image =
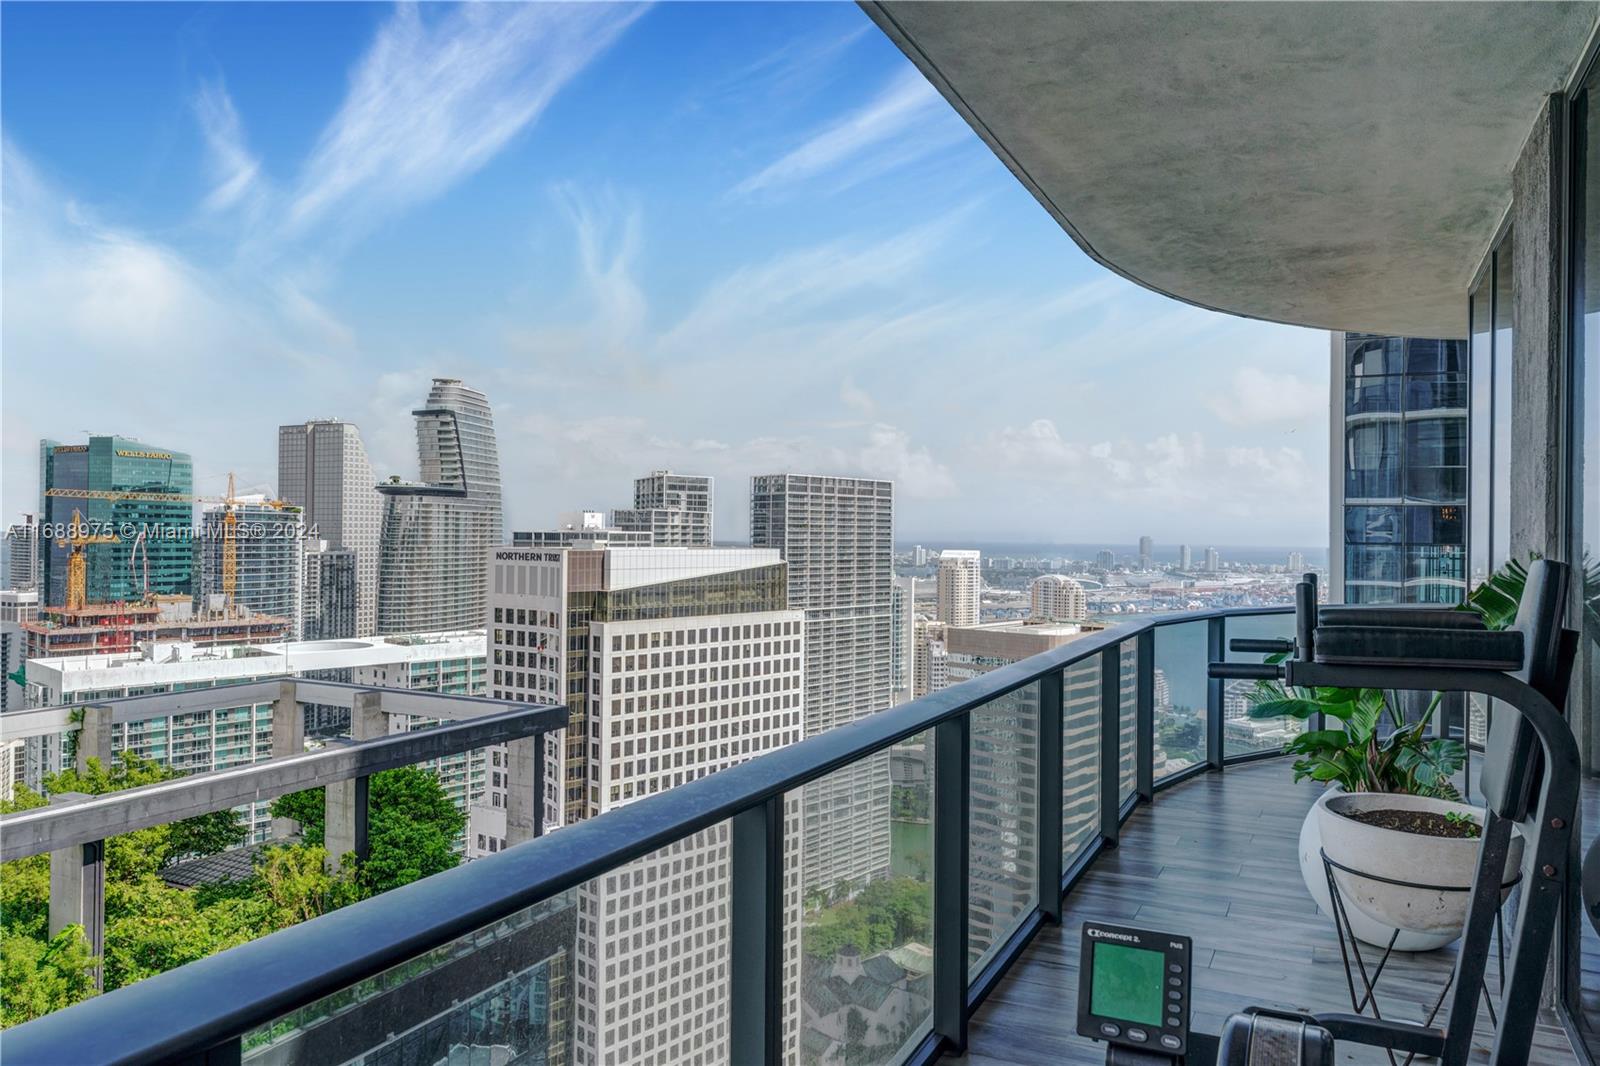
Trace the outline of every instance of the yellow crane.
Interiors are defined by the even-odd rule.
[[[142,491],[96,490],[69,488],[54,488],[46,491],[46,496],[81,499],[96,499],[117,502],[128,500],[183,503],[219,503],[225,507],[222,523],[221,581],[225,604],[232,605],[237,585],[237,510],[242,501],[236,497],[234,474],[229,471],[227,493],[222,497],[210,497],[185,494]],[[295,506],[289,502],[279,499],[262,500],[264,505],[281,511]],[[120,539],[112,536],[111,541],[93,541],[85,543],[106,543]]]
[[[68,564],[65,606],[68,611],[85,608],[87,601],[85,547],[91,545],[117,543],[121,540],[116,534],[88,534],[80,512],[75,508],[67,537],[56,540],[57,547],[71,548]]]

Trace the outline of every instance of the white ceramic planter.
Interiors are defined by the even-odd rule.
[[[1482,810],[1467,804],[1417,796],[1376,793],[1327,795],[1313,810],[1328,857],[1341,865],[1393,880],[1440,886],[1469,886],[1476,870],[1480,839],[1442,838],[1375,827],[1344,816],[1344,812],[1379,809],[1421,810],[1439,813],[1462,812],[1482,821]],[[1397,929],[1428,941],[1443,938],[1435,947],[1459,938],[1465,922],[1469,892],[1411,888],[1336,870],[1335,875],[1348,912],[1357,913],[1386,930]],[[1521,867],[1523,844],[1521,834],[1512,834],[1503,882]]]
[[[1344,794],[1338,786],[1330,785],[1308,813],[1303,823],[1298,846],[1301,870],[1306,887],[1323,913],[1332,916],[1332,907],[1324,866],[1320,854],[1323,844],[1319,809],[1330,799]],[[1347,905],[1346,910],[1350,929],[1359,941],[1382,949],[1387,946],[1394,929],[1370,918],[1355,907]],[[1411,952],[1435,950],[1453,941],[1459,934],[1439,933],[1426,934],[1402,930],[1395,942],[1395,950]]]

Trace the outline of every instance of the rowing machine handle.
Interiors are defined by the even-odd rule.
[[[1208,665],[1208,677],[1215,679],[1280,680],[1285,676],[1282,666],[1273,664],[1214,662]]]

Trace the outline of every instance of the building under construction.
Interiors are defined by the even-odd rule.
[[[24,659],[79,655],[128,653],[150,645],[173,644],[201,645],[270,643],[285,640],[290,636],[291,621],[288,617],[260,614],[238,606],[196,611],[189,596],[154,597],[150,602],[91,604],[78,608],[50,607],[42,609],[35,620],[20,624],[25,644]]]
[[[41,604],[80,609],[90,604],[141,603],[149,595],[192,595],[193,478],[191,456],[119,436],[91,436],[86,444],[64,444],[46,439],[40,444]],[[81,575],[81,589],[70,588],[74,569]],[[77,537],[62,534],[77,525]],[[81,556],[78,565],[71,562],[74,554]]]

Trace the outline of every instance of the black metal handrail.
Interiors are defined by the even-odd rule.
[[[1149,635],[1166,626],[1208,622],[1208,644],[1219,644],[1226,618],[1292,614],[1288,606],[1202,611],[1117,625],[1054,649],[614,810],[527,843],[385,893],[24,1024],[3,1034],[7,1064],[58,1063],[239,1062],[243,1035],[282,1016],[724,821],[734,820],[731,915],[773,913],[749,902],[777,898],[772,856],[781,858],[782,796],[907,739],[935,729],[935,799],[959,782],[961,825],[935,831],[934,868],[966,872],[966,739],[970,713],[1035,682],[1059,685],[1063,671],[1099,655],[1103,665],[1118,660],[1123,642],[1136,639],[1141,663],[1154,650]],[[782,953],[779,938],[736,935],[732,945],[732,987],[739,996],[763,992],[766,1009],[732,1012],[735,1060],[770,1059],[782,1013],[774,1001]],[[936,876],[934,1036],[923,1047],[963,1046],[971,1002],[965,955],[965,907],[940,906]],[[1141,766],[1134,803],[1168,782],[1150,782],[1148,683],[1141,685],[1135,752]],[[1208,703],[1209,769],[1222,767],[1220,684],[1212,683]],[[1099,839],[1115,839],[1117,823],[1133,807],[1114,803],[1104,813]],[[1056,759],[1053,789],[1040,787],[1040,806],[1061,804],[1060,759]],[[1102,784],[1120,788],[1120,755],[1099,767]],[[1059,914],[1059,892],[1053,904],[1041,899],[1021,921]],[[1014,937],[997,963],[1001,972],[1027,942]],[[959,938],[939,934],[941,910],[960,925]],[[939,964],[948,952],[956,963]]]

